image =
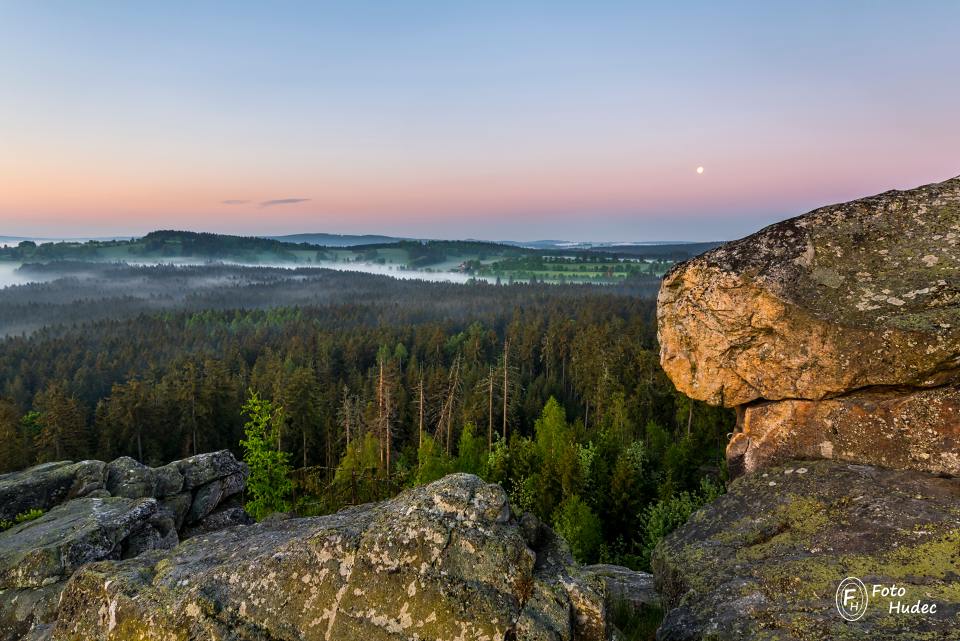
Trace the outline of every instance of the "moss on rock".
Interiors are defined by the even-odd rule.
[[[949,637],[960,623],[960,480],[940,478],[925,474],[824,461],[795,462],[734,481],[729,493],[708,506],[660,545],[652,558],[658,586],[669,609],[659,638],[664,640],[745,639],[807,640],[876,638],[917,640]],[[877,597],[858,622],[841,619],[834,603],[839,582],[849,576],[859,577],[866,584],[904,587],[903,604],[922,603],[937,604],[936,614],[890,614],[888,600]]]

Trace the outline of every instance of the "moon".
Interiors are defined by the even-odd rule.
[[[696,173],[699,174],[703,174],[704,172],[704,167],[702,166],[698,166],[696,169]]]

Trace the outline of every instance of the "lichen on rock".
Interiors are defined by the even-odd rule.
[[[657,301],[662,365],[678,388],[691,397],[731,407],[757,400],[802,399],[817,400],[872,386],[897,385],[928,387],[956,381],[960,372],[960,177],[907,191],[892,191],[844,204],[829,206],[770,226],[746,238],[722,246],[674,268],[665,278]]]
[[[948,639],[960,626],[960,480],[939,478],[922,473],[827,461],[793,461],[735,480],[727,494],[695,514],[688,524],[667,538],[655,551],[653,561],[657,582],[669,610],[657,638],[662,641],[765,639],[791,641],[821,641],[825,639]],[[887,602],[877,597],[856,624],[841,619],[834,603],[839,582],[852,575],[869,584],[904,587],[903,602],[923,601],[937,606],[935,615],[891,615]]]
[[[19,472],[0,475],[0,515],[9,520],[17,514],[31,510],[43,511],[43,515],[0,532],[0,641],[49,639],[58,613],[61,593],[73,573],[91,562],[134,558],[156,549],[170,549],[189,536],[252,521],[241,508],[231,504],[243,487],[247,467],[226,450],[197,456],[154,469],[125,456],[110,463],[95,461],[45,463]]]
[[[462,639],[597,640],[608,637],[602,594],[579,574],[564,543],[542,524],[525,536],[502,488],[461,473],[406,492],[389,501],[350,508],[329,516],[273,521],[196,536],[169,552],[155,551],[127,561],[90,564],[75,574],[64,591],[53,639],[86,640],[246,638],[324,640]]]

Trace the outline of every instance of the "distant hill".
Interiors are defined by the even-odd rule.
[[[195,264],[218,263],[283,266],[325,266],[340,269],[359,269],[368,268],[460,273],[470,277],[507,281],[594,282],[619,282],[625,279],[658,277],[677,262],[684,261],[716,246],[720,243],[618,244],[568,243],[564,241],[538,241],[540,248],[518,243],[499,243],[471,240],[415,240],[376,235],[299,234],[275,237],[238,236],[184,231],[163,230],[151,232],[140,239],[69,241],[0,245],[0,260],[22,263],[43,263],[68,261],[105,262],[135,264]]]
[[[393,243],[404,240],[413,240],[408,238],[369,234],[359,235],[348,235],[324,233],[301,233],[288,235],[270,236],[263,236],[263,238],[285,242],[300,243],[329,247],[347,247],[364,245]]]
[[[685,260],[696,256],[724,244],[724,241],[714,241],[712,242],[670,243],[656,244],[611,244],[591,247],[591,251],[615,254],[619,256],[655,259],[661,258],[675,260]]]
[[[678,250],[685,251],[693,251],[699,253],[723,244],[724,241],[698,242],[680,241],[648,242],[575,241],[561,240],[548,240],[518,241],[506,240],[498,242],[504,244],[534,249],[577,250],[590,250],[632,254],[648,253],[661,255]]]

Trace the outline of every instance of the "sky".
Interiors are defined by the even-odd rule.
[[[432,238],[555,239],[606,241],[723,240],[744,236],[767,224],[832,202],[946,179],[960,174],[960,1],[688,2],[375,0],[332,2],[137,2],[0,0],[0,235],[67,237],[141,234],[159,228],[260,235],[306,232],[375,233]]]

